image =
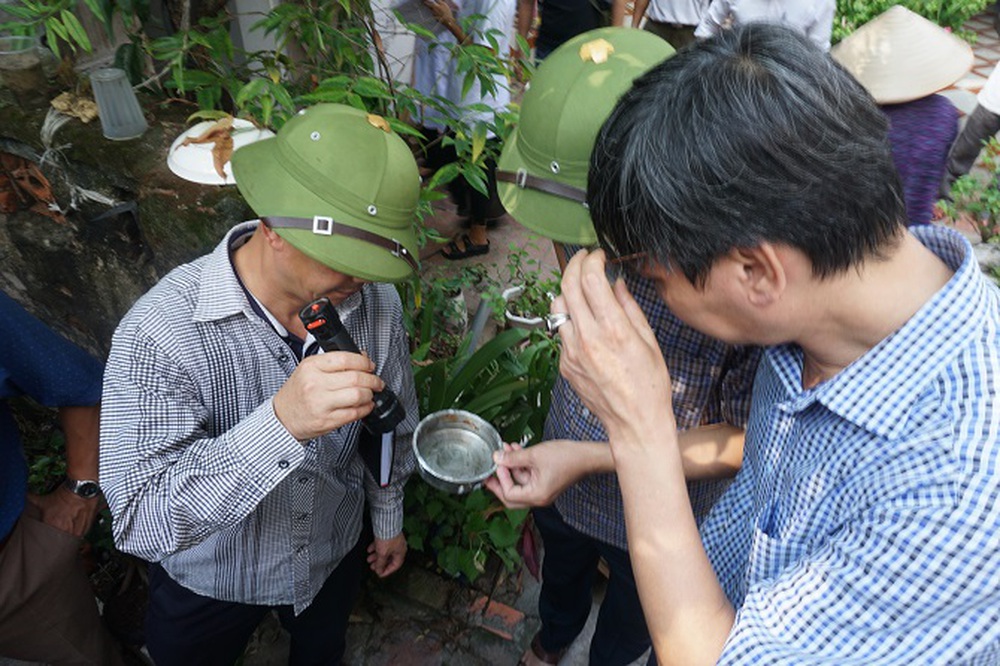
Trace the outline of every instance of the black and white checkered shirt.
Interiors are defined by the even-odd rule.
[[[134,306],[116,330],[105,376],[101,425],[100,479],[112,511],[115,542],[120,549],[151,561],[159,561],[175,580],[196,593],[224,600],[265,605],[293,605],[297,614],[306,608],[341,558],[358,542],[362,524],[362,510],[367,496],[376,537],[389,538],[401,532],[403,484],[415,465],[409,441],[418,416],[400,302],[392,285],[368,284],[337,307],[345,327],[376,364],[376,372],[397,395],[408,412],[398,431],[392,483],[381,489],[366,470],[357,449],[360,423],[353,423],[302,445],[291,436],[275,416],[271,400],[297,366],[297,359],[274,329],[253,311],[229,261],[231,238],[254,228],[253,222],[236,226],[212,253],[172,271]]]

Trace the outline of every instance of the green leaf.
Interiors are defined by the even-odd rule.
[[[428,393],[428,411],[431,412],[441,410],[451,405],[450,401],[445,401],[446,388],[445,373],[445,367],[443,363],[438,365],[433,366],[430,382],[430,389]]]
[[[53,26],[53,24],[58,24],[58,21],[54,19],[49,19],[45,21],[45,26],[46,38],[48,46],[56,56],[56,57],[61,59],[61,54],[58,46],[57,31]]]
[[[510,399],[511,395],[522,393],[528,386],[528,379],[516,379],[504,383],[489,391],[481,393],[465,404],[462,408],[473,413],[481,413],[491,408],[504,405]]]
[[[450,182],[459,175],[461,168],[460,163],[454,162],[445,165],[438,169],[431,177],[428,181],[425,187],[428,189],[435,189]]]
[[[285,87],[281,83],[269,81],[268,86],[269,91],[280,106],[290,114],[294,113],[296,108],[293,99]]]
[[[473,162],[478,162],[480,156],[486,144],[487,137],[486,126],[482,123],[477,123],[473,129],[472,144],[472,151],[471,158]]]
[[[391,99],[387,85],[381,80],[370,77],[360,77],[354,81],[351,89],[357,94],[366,97],[374,98]]]
[[[500,333],[479,348],[469,359],[460,371],[456,373],[449,384],[445,399],[446,404],[453,404],[461,393],[467,390],[480,373],[505,353],[515,347],[528,337],[528,332],[522,329],[510,329]]]
[[[215,109],[202,109],[191,114],[187,117],[185,122],[189,124],[197,120],[208,120],[215,121],[230,115],[226,111]]]
[[[106,21],[106,14],[99,0],[83,0],[84,4],[95,17],[102,23]]]
[[[267,80],[260,78],[254,78],[244,85],[240,90],[236,97],[235,102],[237,106],[241,107],[245,106],[248,101],[262,95],[267,85]]]
[[[64,9],[61,15],[63,23],[66,27],[66,31],[75,44],[88,53],[94,49],[90,44],[90,37],[87,36],[87,32],[80,23],[80,19],[77,18],[75,14],[67,9]]]
[[[120,45],[115,53],[114,66],[124,70],[131,84],[135,85],[141,82],[143,78],[144,66],[143,53],[136,43],[132,42],[127,42]]]
[[[519,537],[520,533],[507,519],[502,520],[498,519],[492,521],[489,526],[487,532],[494,546],[499,549],[505,548],[516,544]]]

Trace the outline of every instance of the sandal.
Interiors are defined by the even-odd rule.
[[[556,666],[567,652],[567,647],[554,652],[548,652],[540,645],[540,633],[536,633],[532,639],[529,650],[524,653],[518,662],[518,666],[529,666],[527,659],[532,655],[537,662],[552,666]]]
[[[472,242],[468,234],[464,233],[457,239],[461,241],[462,245],[461,248],[454,238],[440,251],[444,258],[450,260],[459,260],[482,255],[488,253],[490,248],[490,242],[488,241],[484,244],[477,244]]]

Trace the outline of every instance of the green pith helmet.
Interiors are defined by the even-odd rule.
[[[504,146],[498,165],[498,189],[503,205],[512,216],[531,230],[559,242],[592,246],[597,240],[585,202],[589,158],[599,130],[621,95],[630,88],[633,80],[675,52],[667,42],[649,32],[629,28],[611,27],[586,32],[566,42],[549,55],[538,68],[523,98],[518,126]]]
[[[394,282],[406,279],[417,270],[418,247],[413,223],[419,198],[419,172],[409,147],[390,128],[384,118],[340,104],[322,104],[307,109],[288,121],[274,137],[245,146],[234,152],[231,162],[237,186],[254,212],[290,244],[308,256],[341,273],[371,281]]]

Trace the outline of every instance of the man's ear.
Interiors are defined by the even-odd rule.
[[[276,250],[281,250],[284,246],[284,239],[278,234],[268,225],[263,222],[261,222],[259,226],[260,231],[269,246]]]
[[[738,278],[751,304],[759,306],[767,306],[778,301],[787,287],[787,270],[781,254],[773,244],[765,242],[751,248],[735,248],[729,252],[730,259],[735,262],[739,272]]]

